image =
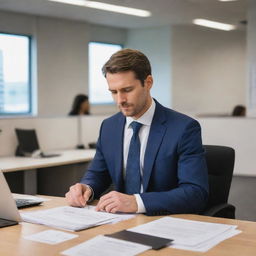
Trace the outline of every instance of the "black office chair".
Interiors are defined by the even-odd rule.
[[[204,215],[217,217],[230,218],[235,219],[235,207],[228,203],[228,198],[232,179],[233,173],[234,164],[235,156],[235,152],[233,148],[223,146],[207,145],[203,145],[206,152],[206,160],[208,169],[209,185],[209,198],[206,210],[201,214]]]

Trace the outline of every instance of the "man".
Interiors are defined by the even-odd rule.
[[[189,117],[164,107],[151,97],[150,90],[153,84],[150,62],[144,54],[138,51],[130,49],[123,49],[112,55],[102,69],[107,81],[109,89],[121,112],[103,121],[100,131],[95,157],[80,183],[71,186],[69,191],[66,195],[67,202],[73,206],[82,207],[93,198],[100,198],[95,210],[111,212],[134,212],[145,213],[149,215],[158,215],[174,213],[198,213],[205,208],[208,197],[208,182],[207,169],[201,139],[201,129],[197,121]],[[114,190],[102,196],[100,195],[108,188],[110,184],[114,184]]]

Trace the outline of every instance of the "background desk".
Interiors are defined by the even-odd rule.
[[[25,240],[23,236],[28,235],[52,228],[40,225],[26,223],[22,223],[19,225],[3,228],[0,229],[0,255],[9,256],[22,256],[20,255],[29,256],[46,256],[60,255],[61,252],[71,247],[83,242],[100,234],[106,234],[115,232],[142,224],[156,219],[160,217],[150,217],[140,214],[134,218],[114,224],[108,224],[75,233],[80,237],[55,245],[51,245]],[[149,250],[141,255],[153,256],[157,255],[188,256],[196,256],[200,255],[213,256],[256,256],[256,223],[254,222],[217,218],[195,215],[184,215],[172,215],[172,217],[211,222],[238,225],[238,229],[243,232],[225,241],[224,241],[207,252],[203,253],[167,248],[157,251]],[[26,211],[44,209],[64,205],[66,204],[64,198],[54,198],[50,201],[44,202],[44,206],[40,206],[24,210]]]
[[[13,157],[0,157],[0,169],[4,172],[12,192],[20,193],[33,194],[39,193],[42,194],[58,196],[63,196],[70,185],[79,181],[84,173],[89,162],[93,159],[96,150],[57,150],[56,152],[62,154],[56,157],[46,158]]]

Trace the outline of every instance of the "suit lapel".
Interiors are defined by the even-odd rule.
[[[144,158],[143,182],[143,189],[144,193],[147,190],[154,162],[158,152],[165,133],[166,131],[166,127],[164,124],[166,119],[164,111],[162,106],[156,101],[156,107],[154,115],[151,126]]]
[[[116,140],[116,145],[113,147],[112,147],[115,151],[114,156],[115,154],[115,172],[116,178],[115,176],[116,184],[116,190],[119,191],[123,191],[124,188],[123,187],[124,184],[123,179],[123,146],[124,128],[125,122],[126,120],[124,116],[120,114],[120,118],[118,120],[117,126],[115,127],[116,135],[115,134]]]

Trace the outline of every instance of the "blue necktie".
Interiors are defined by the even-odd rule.
[[[140,163],[140,142],[138,134],[142,124],[134,121],[129,125],[132,127],[133,131],[133,135],[130,142],[129,150],[126,167],[125,186],[125,190],[126,194],[135,194],[140,193],[141,184]]]

